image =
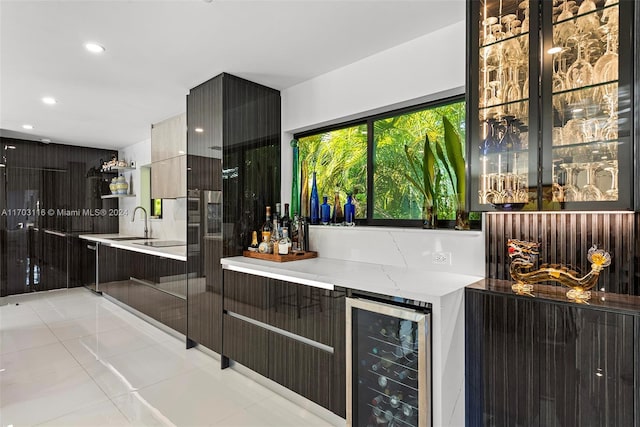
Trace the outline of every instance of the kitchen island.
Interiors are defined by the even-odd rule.
[[[275,376],[274,380],[283,383],[279,378],[278,364],[282,363],[278,355],[267,355],[265,364],[260,346],[277,346],[280,330],[300,335],[313,341],[306,346],[288,341],[289,348],[298,345],[298,368],[314,358],[322,365],[322,351],[316,351],[320,344],[329,345],[331,351],[327,350],[335,360],[328,359],[327,364],[333,367],[329,386],[330,394],[344,396],[346,372],[338,368],[345,365],[344,340],[344,296],[354,296],[376,298],[384,300],[405,299],[423,303],[431,308],[431,321],[432,425],[453,426],[464,425],[464,288],[481,277],[411,268],[325,258],[279,263],[243,257],[231,257],[220,260],[224,270],[224,335],[223,356],[243,363],[265,376]],[[302,293],[302,307],[319,304],[314,317],[317,322],[328,323],[327,330],[315,330],[312,321],[304,328],[305,316],[299,309],[290,316],[286,325],[279,323],[278,310],[283,310],[278,303],[285,287],[291,292]],[[344,416],[338,402],[329,402],[327,407],[339,415]],[[305,388],[304,379],[293,386],[301,390]],[[322,396],[306,395],[321,404]],[[313,347],[308,356],[304,356],[307,347]]]

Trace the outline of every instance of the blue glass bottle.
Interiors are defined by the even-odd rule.
[[[352,201],[352,195],[348,193],[347,197],[347,201],[345,205],[344,206],[344,210],[345,224],[349,226],[354,224],[355,216],[355,206]]]
[[[316,178],[316,172],[313,172],[312,179],[312,188],[310,200],[310,214],[311,224],[319,224],[319,201],[317,185]]]
[[[329,223],[331,217],[330,212],[331,212],[331,208],[329,204],[327,202],[327,196],[323,196],[323,202],[320,208],[321,212],[321,223],[324,225],[330,224]]]

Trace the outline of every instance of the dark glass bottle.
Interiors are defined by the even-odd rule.
[[[282,229],[281,218],[281,205],[280,203],[276,203],[276,210],[274,218],[274,219],[277,224],[278,232],[281,236]]]
[[[310,201],[310,214],[311,224],[318,224],[320,219],[319,210],[320,207],[318,193],[316,177],[316,172],[313,172],[312,179],[312,187]]]
[[[330,224],[329,223],[331,216],[331,208],[329,204],[327,202],[327,196],[323,196],[323,202],[320,209],[321,209],[321,223],[324,225]]]
[[[285,202],[284,214],[281,219],[281,226],[283,229],[285,228],[289,229],[289,233],[291,237],[292,234],[291,221],[289,209],[289,204]]]
[[[271,238],[271,236],[273,229],[271,219],[271,210],[270,206],[266,206],[266,220],[263,225],[261,231],[262,229],[262,242],[269,242]]]
[[[339,192],[337,190],[335,193],[334,202],[334,206],[332,218],[332,223],[336,224],[340,224],[344,221],[344,217],[340,200]]]
[[[348,193],[347,200],[347,201],[344,207],[345,224],[350,226],[354,224],[355,216],[355,206],[353,203],[352,195]]]

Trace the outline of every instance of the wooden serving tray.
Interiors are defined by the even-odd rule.
[[[285,255],[273,254],[265,254],[257,252],[247,251],[243,251],[243,256],[247,257],[260,259],[272,261],[277,262],[283,262],[294,261],[313,258],[317,257],[317,252],[312,251],[298,252],[290,254]]]

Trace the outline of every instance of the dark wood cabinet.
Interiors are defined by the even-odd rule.
[[[345,351],[344,308],[345,294],[343,290],[327,290],[235,271],[224,270],[224,314],[223,318],[224,338],[222,355],[240,363],[315,402],[341,416],[345,416]]]
[[[632,304],[627,305],[628,309],[615,309],[569,303],[561,300],[555,301],[512,294],[509,286],[504,285],[498,293],[468,288],[465,295],[466,311],[466,336],[467,426],[497,425],[550,426],[629,426],[640,425],[638,409],[640,370],[637,365],[640,319],[640,297],[616,296],[612,298],[636,302],[635,312]]]
[[[112,247],[100,244],[98,248],[100,279],[99,290],[138,311],[185,335],[187,331],[187,315],[186,266],[185,262]]]
[[[289,389],[317,403],[322,406],[335,412],[331,405],[331,374],[333,366],[333,354],[274,332],[269,332],[268,355],[269,368],[267,377]]]
[[[189,345],[200,344],[216,352],[222,351],[222,272],[220,266],[220,257],[240,255],[249,243],[251,232],[258,229],[263,220],[264,207],[280,201],[280,93],[276,90],[224,73],[191,89],[187,97],[187,187],[189,207],[187,269],[189,273],[189,288],[188,333]]]

